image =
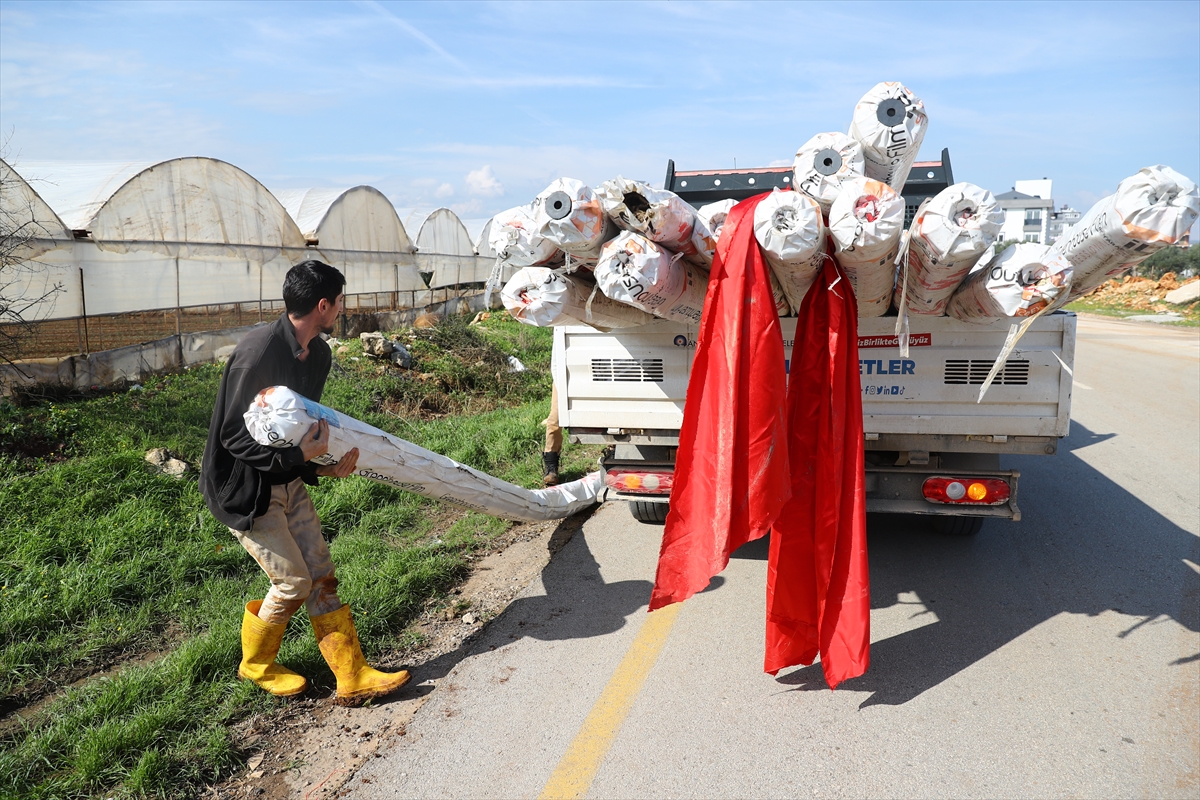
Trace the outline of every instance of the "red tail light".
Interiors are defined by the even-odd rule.
[[[662,471],[652,470],[629,470],[617,468],[608,470],[605,477],[606,485],[617,492],[653,495],[665,495],[670,494],[673,482],[673,471],[667,470]]]
[[[984,505],[991,506],[1004,504],[1010,499],[1011,493],[1008,482],[1000,479],[984,478],[930,477],[923,483],[923,496],[933,503],[963,505]]]

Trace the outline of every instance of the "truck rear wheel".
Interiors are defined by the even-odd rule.
[[[644,502],[635,501],[630,502],[631,512],[634,518],[640,522],[651,524],[664,524],[668,513],[669,507],[669,503]]]
[[[935,531],[944,535],[961,536],[972,536],[978,534],[986,518],[977,517],[939,516],[932,518],[932,525]]]

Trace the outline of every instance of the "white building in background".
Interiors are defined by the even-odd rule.
[[[1050,218],[1048,243],[1052,243],[1060,238],[1066,229],[1080,220],[1082,216],[1082,212],[1074,209],[1067,204],[1063,204],[1059,210],[1052,213]]]
[[[1006,216],[999,235],[1001,240],[1014,240],[1027,242],[1046,243],[1053,241],[1050,225],[1054,207],[1051,179],[1015,181],[1012,191],[995,196],[999,206]]]

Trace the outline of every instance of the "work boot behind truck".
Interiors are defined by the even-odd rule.
[[[1000,454],[1053,455],[1069,430],[1076,315],[1059,311],[1036,320],[978,405],[978,392],[1006,338],[1011,321],[1001,320],[989,325],[968,324],[948,317],[911,317],[909,357],[900,357],[893,316],[859,319],[859,350],[865,437],[867,512],[924,514],[943,532],[964,535],[977,533],[986,518],[1021,519],[1017,503],[1018,471],[1001,469]],[[567,391],[559,393],[559,420],[573,442],[608,444],[603,461],[612,498],[631,502],[633,515],[642,522],[663,523],[667,512],[690,369],[695,352],[697,327],[661,320],[640,327],[603,333],[585,326],[555,328],[554,380]],[[786,357],[790,364],[796,318],[780,318]]]

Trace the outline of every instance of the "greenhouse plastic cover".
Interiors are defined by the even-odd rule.
[[[462,222],[452,210],[445,208],[435,209],[423,222],[416,239],[420,268],[424,271],[433,273],[429,288],[438,288],[468,283],[480,283],[487,280],[494,264],[493,260],[476,256],[475,245]]]
[[[89,230],[98,247],[115,252],[151,251],[174,257],[226,257],[265,260],[285,248],[305,248],[304,235],[278,200],[258,180],[231,164],[211,158],[190,157],[166,161],[140,170],[134,165],[63,165],[52,175],[45,175],[47,190],[42,196],[70,228]],[[26,175],[36,175],[48,162],[29,164]]]
[[[38,320],[80,316],[85,310],[89,315],[144,311],[196,305],[216,305],[280,300],[282,279],[292,264],[312,257],[344,270],[351,293],[427,291],[417,265],[450,284],[483,280],[493,261],[475,256],[473,242],[466,256],[456,237],[435,236],[431,249],[452,247],[458,252],[415,254],[408,230],[389,201],[374,188],[280,192],[292,207],[291,212],[252,177],[236,167],[213,159],[185,158],[154,165],[53,162],[24,162],[12,181],[5,180],[5,199],[31,210],[27,213],[49,218],[50,237],[20,255],[36,268],[21,271],[16,286],[18,297],[37,297],[56,284],[62,288],[29,316]],[[459,228],[451,211],[433,227]],[[93,239],[75,239],[72,230],[90,230]],[[320,244],[307,247],[305,232]],[[308,229],[304,232],[291,215],[295,214]],[[406,212],[411,222],[425,216]]]
[[[414,244],[391,202],[378,190],[369,186],[358,186],[347,189],[329,189],[275,190],[275,195],[295,221],[306,239],[317,242],[322,249],[390,253],[412,253]]]
[[[273,386],[260,392],[244,415],[247,428],[254,439],[262,445],[282,448],[295,446],[318,420],[328,421],[329,433],[328,452],[312,461],[321,464],[336,464],[351,449],[358,448],[359,454],[355,474],[401,489],[508,519],[537,521],[565,518],[603,500],[605,494],[604,473],[598,470],[582,479],[541,490],[527,490],[415,445],[306,398],[283,386]]]
[[[92,162],[22,161],[19,165],[20,172],[41,197],[56,213],[69,230],[88,230],[92,220],[103,204],[122,186],[136,175],[154,165],[147,162]]]
[[[4,216],[6,225],[12,225],[20,246],[5,254],[10,258],[21,260],[32,259],[57,247],[73,238],[71,232],[54,211],[27,182],[4,161],[0,158],[0,211]]]

